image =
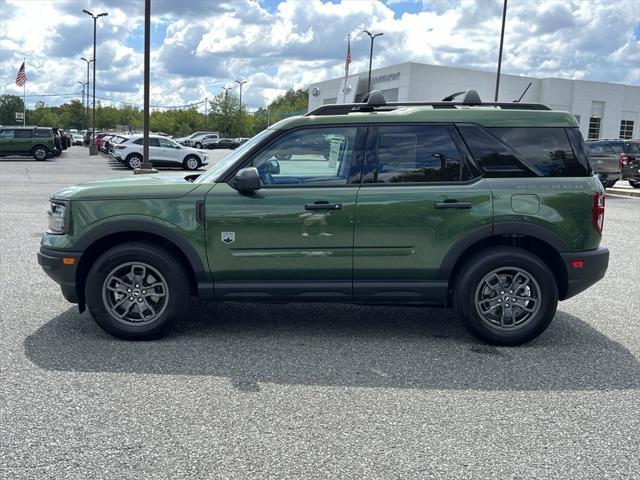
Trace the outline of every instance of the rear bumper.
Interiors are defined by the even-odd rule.
[[[603,246],[595,250],[571,253],[561,253],[567,272],[567,292],[560,300],[568,299],[585,290],[598,281],[603,278],[608,267],[609,257],[609,250]]]
[[[56,250],[45,247],[41,247],[37,254],[38,262],[48,276],[60,285],[63,295],[68,302],[75,303],[80,303],[76,288],[76,269],[82,252],[73,252]],[[70,265],[63,262],[63,258],[74,258],[74,263]]]
[[[626,179],[628,179],[636,181],[640,180],[640,165],[636,166],[635,164],[634,167],[626,167],[622,169],[622,179],[628,180]]]

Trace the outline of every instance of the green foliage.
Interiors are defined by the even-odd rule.
[[[304,90],[291,90],[276,98],[267,108],[261,108],[252,113],[247,111],[245,105],[240,106],[238,95],[232,91],[222,92],[209,101],[207,116],[193,108],[152,111],[150,115],[150,129],[176,136],[185,136],[197,130],[219,131],[222,137],[250,137],[279,120],[286,117],[305,113],[308,105],[308,93]],[[33,109],[27,109],[27,124],[79,129],[90,128],[92,121],[92,111],[87,112],[79,100],[75,99],[59,106],[48,106],[42,101],[37,102]],[[102,130],[116,129],[133,130],[141,130],[143,125],[143,113],[141,109],[128,105],[121,107],[103,106],[99,101],[96,106],[96,128]],[[0,124],[11,125],[15,124],[15,111],[22,111],[23,102],[20,97],[13,95],[0,95]]]
[[[0,125],[16,125],[15,112],[23,112],[23,100],[21,97],[14,95],[0,95]]]

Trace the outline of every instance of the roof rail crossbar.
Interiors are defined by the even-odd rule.
[[[482,104],[480,97],[476,90],[468,90],[454,93],[444,98],[442,101],[445,102],[453,101],[453,99],[459,96],[464,94],[462,102],[463,104],[472,105],[477,105]]]

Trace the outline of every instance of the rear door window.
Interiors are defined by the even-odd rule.
[[[32,130],[22,129],[18,129],[14,131],[14,138],[32,138]]]
[[[369,172],[365,172],[364,182],[369,183],[419,183],[442,182],[456,182],[461,181],[463,160],[463,155],[452,138],[452,127],[444,125],[398,125],[396,126],[381,126],[373,130],[376,140],[373,163],[368,159],[367,164],[374,168]]]
[[[51,130],[43,129],[38,129],[34,130],[34,137],[41,138],[50,138],[54,135],[53,134]]]

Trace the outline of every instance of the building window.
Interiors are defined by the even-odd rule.
[[[620,131],[619,138],[622,139],[631,139],[633,135],[634,121],[628,120],[622,120],[620,126]]]
[[[588,139],[592,140],[593,139],[600,139],[601,118],[596,116],[591,116],[589,122],[588,135]]]

